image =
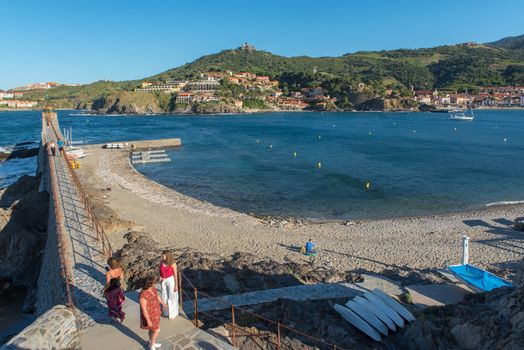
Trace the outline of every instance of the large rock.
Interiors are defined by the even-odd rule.
[[[419,315],[414,323],[409,326],[399,335],[388,338],[387,348],[426,349],[496,349],[509,350],[524,349],[524,260],[517,268],[517,273],[514,281],[516,288],[500,288],[488,293],[473,294],[462,303],[448,306],[429,308]]]
[[[147,92],[135,91],[121,91],[117,92],[114,92],[105,97],[99,99],[93,102],[91,108],[93,112],[104,114],[153,114],[162,113],[163,111],[159,105],[159,102],[155,95]]]
[[[302,264],[289,261],[281,263],[269,258],[264,258],[248,253],[237,252],[231,256],[224,257],[217,254],[212,254],[197,252],[190,248],[174,250],[178,267],[201,291],[206,292],[214,296],[258,290],[298,285],[304,283],[333,282],[358,282],[363,280],[361,276],[350,272],[338,271],[332,268],[313,263],[306,263]],[[135,232],[131,232],[126,235],[128,242],[119,253],[126,273],[127,284],[130,289],[138,289],[141,279],[151,273],[157,274],[161,250],[156,243],[147,235]]]
[[[468,323],[460,324],[453,327],[450,331],[454,338],[456,342],[461,348],[466,349],[476,349],[480,344],[480,339],[479,333],[481,329],[479,326],[475,326]]]
[[[8,218],[7,222],[0,231],[0,276],[11,280],[14,285],[29,287],[34,286],[38,278],[40,266],[41,253],[45,246],[48,211],[48,195],[44,193],[38,193],[39,178],[24,176],[0,193],[0,206],[10,208],[5,210]]]

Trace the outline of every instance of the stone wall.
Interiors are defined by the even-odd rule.
[[[29,349],[80,349],[80,341],[76,325],[76,318],[73,311],[67,307],[62,305],[56,305],[42,315],[30,325],[4,345],[0,347],[0,350]]]
[[[111,142],[114,144],[122,144],[124,149],[139,150],[155,149],[175,147],[178,147],[182,145],[181,139],[177,138],[173,138],[169,139],[144,140],[120,142]],[[104,143],[103,147],[107,146]]]
[[[62,275],[61,265],[58,250],[58,244],[55,220],[53,200],[50,195],[49,213],[47,235],[47,240],[43,255],[40,273],[37,286],[36,309],[36,314],[41,315],[49,309],[56,305],[67,303],[67,296],[65,286],[65,280]]]
[[[43,254],[40,273],[38,281],[36,301],[36,315],[39,316],[55,305],[63,304],[67,304],[67,297],[65,284],[65,280],[61,274],[62,269],[59,256],[58,247],[58,240],[56,227],[55,202],[53,198],[52,191],[48,188],[50,183],[50,176],[48,163],[46,158],[47,152],[41,152],[44,159],[42,163],[44,165],[43,169],[42,179],[45,183],[44,187],[49,193],[49,212],[47,230],[47,240]]]
[[[49,195],[49,206],[47,228],[47,238],[42,257],[36,295],[36,310],[35,315],[39,317],[30,325],[0,348],[0,350],[9,349],[80,349],[80,344],[74,311],[66,306],[67,302],[66,281],[62,273],[62,266],[59,254],[58,234],[56,223],[56,210],[62,210],[55,207],[56,200],[51,189],[52,176],[50,172],[49,159],[45,146],[44,134],[42,134],[42,140],[38,156],[37,174],[41,174],[41,183],[39,187],[39,191],[47,191]],[[42,126],[44,131],[45,125],[43,121]]]

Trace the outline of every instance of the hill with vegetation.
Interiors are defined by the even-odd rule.
[[[524,49],[524,34],[519,36],[507,37],[494,42],[488,43],[487,45],[500,48],[516,50],[520,50]]]
[[[385,98],[386,92],[391,96],[410,97],[412,89],[419,90],[437,89],[455,91],[475,91],[486,86],[524,85],[524,50],[520,50],[524,36],[501,39],[495,43],[485,44],[469,43],[418,49],[406,49],[349,53],[338,57],[285,57],[264,51],[226,50],[219,53],[204,56],[190,63],[141,80],[120,82],[101,81],[86,85],[72,87],[62,86],[52,88],[45,92],[38,92],[27,94],[27,98],[43,101],[47,95],[50,101],[58,107],[83,108],[91,108],[94,102],[107,97],[111,94],[120,91],[132,91],[145,81],[164,82],[173,80],[194,78],[205,72],[216,71],[250,72],[260,75],[267,75],[278,81],[284,95],[305,87],[323,87],[329,95],[337,98],[338,108],[351,108],[366,100]],[[158,99],[158,107],[164,111],[171,111],[176,109],[172,100],[160,93],[150,93]]]

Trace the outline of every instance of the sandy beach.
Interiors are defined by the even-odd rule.
[[[524,205],[502,206],[491,207],[475,211],[421,217],[368,220],[344,223],[335,222],[302,224],[293,222],[262,220],[186,196],[148,179],[134,169],[129,160],[129,152],[121,150],[108,150],[95,145],[86,147],[87,157],[82,159],[82,167],[78,171],[85,188],[93,199],[97,214],[105,224],[106,230],[115,250],[119,249],[125,243],[124,234],[132,230],[148,233],[161,247],[180,248],[189,247],[202,252],[229,255],[239,251],[251,253],[281,261],[288,259],[295,261],[309,260],[296,251],[310,237],[319,248],[318,262],[340,269],[367,272],[388,273],[402,277],[410,277],[428,280],[438,279],[435,270],[444,268],[448,264],[461,263],[462,235],[471,236],[469,262],[502,274],[510,278],[515,262],[521,259],[524,252],[524,233],[512,230],[513,219],[524,216]]]

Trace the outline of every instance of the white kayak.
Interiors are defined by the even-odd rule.
[[[390,296],[386,294],[382,291],[378,289],[375,289],[371,292],[374,294],[382,300],[389,306],[392,308],[405,319],[410,322],[415,321],[415,317],[404,307]]]
[[[387,325],[390,330],[394,332],[396,331],[396,326],[395,324],[390,317],[389,318],[385,312],[381,310],[380,305],[376,305],[374,304],[369,300],[365,298],[360,296],[357,296],[352,300],[359,304],[365,307],[369,310],[378,318]]]
[[[338,304],[334,304],[334,309],[345,319],[358,329],[367,335],[371,338],[376,341],[382,341],[381,334],[380,336],[379,332],[370,325],[356,314],[354,312],[343,306]]]
[[[398,327],[403,328],[404,326],[404,321],[396,311],[390,307],[383,301],[374,294],[370,292],[365,292],[364,297],[383,311]]]
[[[360,317],[372,326],[382,334],[387,336],[388,332],[387,326],[368,309],[352,300],[350,300],[344,305],[349,309],[356,313]]]

